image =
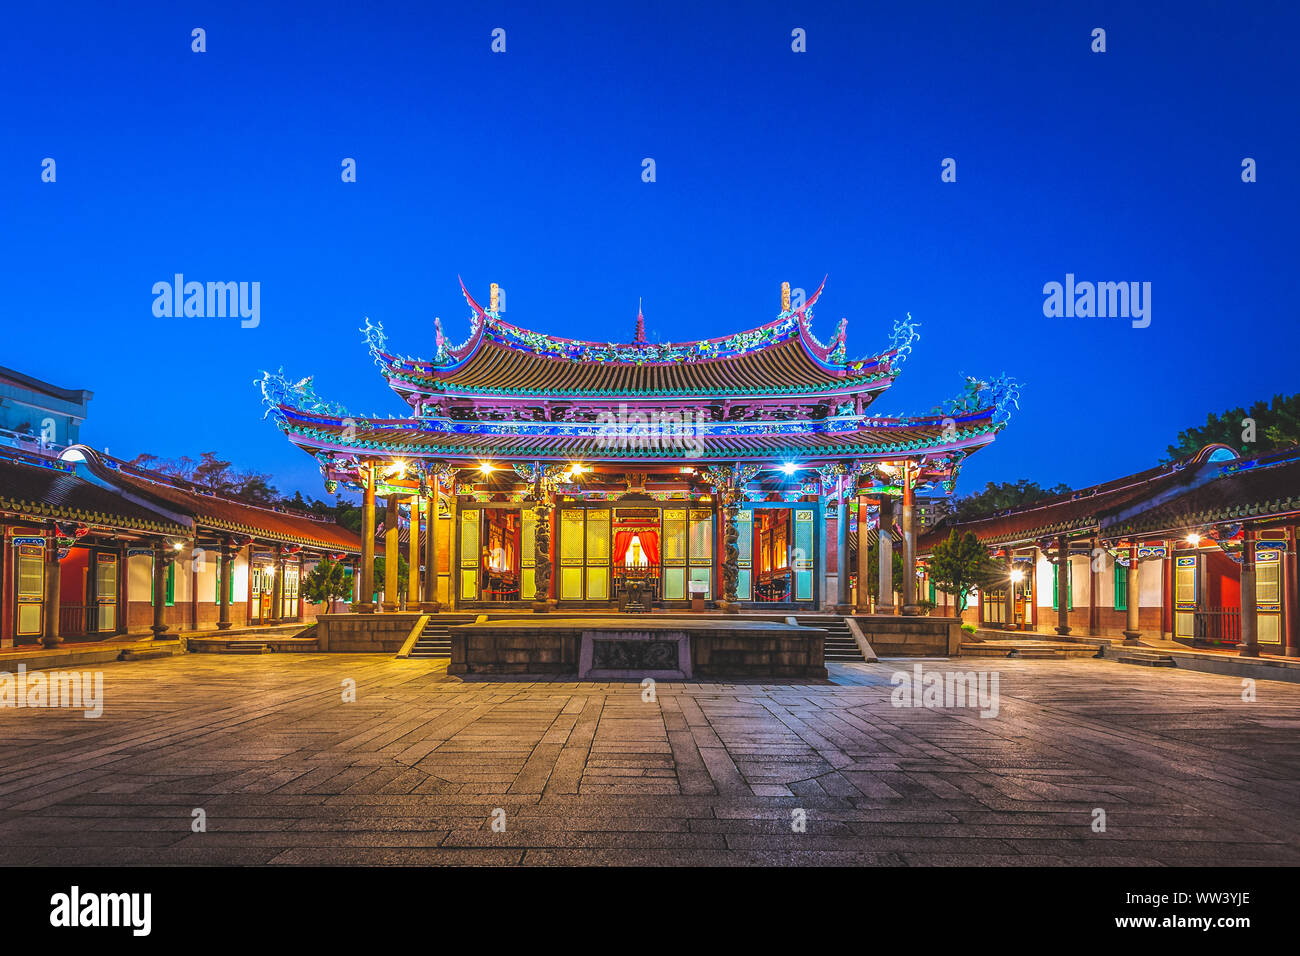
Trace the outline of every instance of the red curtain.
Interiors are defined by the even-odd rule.
[[[659,565],[658,533],[657,530],[643,530],[638,533],[641,545],[647,556],[650,564],[654,566]]]
[[[623,566],[626,562],[626,555],[631,539],[634,535],[634,531],[627,529],[619,529],[615,531],[613,556],[615,566]]]
[[[614,566],[625,566],[627,558],[627,552],[633,537],[638,537],[642,548],[646,555],[648,562],[652,565],[659,565],[658,531],[654,529],[625,528],[616,530],[614,540]]]

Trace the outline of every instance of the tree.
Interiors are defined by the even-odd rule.
[[[302,597],[309,602],[327,604],[333,612],[335,601],[351,597],[351,578],[346,572],[344,564],[325,556],[313,569],[300,584]]]
[[[1071,489],[1063,483],[1044,490],[1037,482],[1022,479],[1017,482],[987,483],[983,491],[955,499],[947,504],[943,511],[946,516],[959,522],[971,521],[1030,505],[1042,500],[1069,493]]]
[[[409,565],[405,556],[398,554],[397,593],[392,595],[385,593],[385,600],[396,603],[400,601],[400,596],[407,593],[409,577]],[[377,556],[374,560],[374,581],[376,593],[385,589],[386,575],[386,558]]]
[[[988,556],[987,551],[972,532],[960,532],[954,529],[945,540],[938,542],[934,547],[929,560],[925,562],[928,574],[937,589],[953,596],[957,605],[956,616],[960,616],[967,606],[967,595],[976,587],[987,587],[998,582],[1005,574],[1005,570]]]
[[[359,534],[362,529],[363,509],[348,502],[340,499],[334,509],[334,519],[340,526]]]
[[[177,480],[183,485],[253,504],[268,507],[280,504],[280,494],[272,484],[270,474],[251,471],[236,471],[231,462],[220,459],[214,451],[202,452],[198,462],[186,456],[173,460],[163,459],[151,454],[140,454],[128,464],[134,467],[158,473]]]
[[[869,545],[868,552],[868,586],[871,597],[879,600],[879,546],[878,541]],[[903,569],[902,545],[896,543],[892,552],[891,571],[892,575],[891,579],[896,590],[901,590]]]
[[[1230,409],[1219,415],[1208,413],[1204,426],[1187,428],[1179,432],[1174,444],[1169,445],[1163,462],[1167,463],[1188,457],[1210,443],[1223,443],[1245,455],[1252,455],[1300,444],[1300,393],[1288,396],[1275,395],[1270,402],[1258,400],[1248,410],[1241,407]]]
[[[270,482],[271,476],[268,474],[250,471],[238,473],[236,489],[233,496],[252,504],[270,506],[277,504],[280,498],[280,494]]]
[[[218,459],[215,452],[209,451],[201,454],[199,463],[192,469],[189,479],[195,486],[223,496],[230,496],[234,488],[234,479],[231,462]]]

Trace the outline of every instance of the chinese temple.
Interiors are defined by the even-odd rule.
[[[768,323],[724,337],[674,343],[647,341],[644,315],[638,311],[630,343],[614,344],[554,337],[508,323],[494,283],[484,306],[461,284],[470,312],[468,337],[454,345],[437,320],[432,358],[414,358],[392,351],[380,324],[362,328],[374,364],[407,409],[391,419],[357,415],[316,396],[312,382],[264,372],[260,383],[267,408],[290,441],[317,459],[330,493],[344,487],[360,491],[364,506],[359,612],[398,609],[396,580],[374,582],[376,521],[384,526],[385,574],[396,575],[402,525],[409,526],[410,594],[424,611],[478,608],[647,610],[696,608],[771,610],[867,607],[867,587],[852,589],[873,527],[901,525],[903,548],[914,549],[914,499],[919,492],[950,489],[966,456],[993,441],[1016,405],[1018,386],[1006,378],[987,383],[968,379],[964,395],[913,418],[874,414],[872,406],[898,376],[919,335],[911,318],[895,322],[882,351],[862,358],[846,358],[846,319],[823,344],[811,329],[825,281],[806,301],[783,283],[779,313]],[[903,581],[903,605],[914,603],[914,581]],[[382,590],[383,606],[368,603]]]

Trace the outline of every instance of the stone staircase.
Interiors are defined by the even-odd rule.
[[[796,623],[801,626],[820,628],[827,631],[824,646],[824,659],[827,664],[849,662],[864,663],[865,659],[858,644],[843,617],[830,616],[806,617],[795,617]]]
[[[455,623],[464,623],[460,621],[451,621],[432,615],[408,654],[410,658],[435,658],[450,659],[450,644],[449,627]]]

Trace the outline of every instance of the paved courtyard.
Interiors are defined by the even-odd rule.
[[[281,654],[252,657],[201,655],[104,665],[105,711],[97,720],[66,710],[0,709],[0,864],[936,864],[1161,865],[1300,864],[1300,685],[1259,681],[1256,702],[1243,702],[1241,679],[1096,661],[923,661],[926,670],[996,670],[1000,678],[1000,713],[983,720],[974,709],[894,708],[890,675],[914,661],[831,666],[831,682],[788,685],[660,683],[655,701],[643,701],[640,685],[449,679],[444,662],[372,656]],[[1096,809],[1105,810],[1105,832],[1093,832]],[[355,681],[356,702],[344,702],[345,681]],[[206,816],[206,832],[193,832],[196,809]]]

